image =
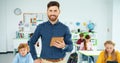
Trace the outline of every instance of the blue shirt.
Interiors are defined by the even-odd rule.
[[[37,56],[34,45],[36,43],[39,38],[40,37],[41,37],[42,43],[42,48],[40,57],[46,59],[53,59],[64,58],[65,57],[65,53],[68,52],[72,51],[73,47],[73,44],[72,43],[70,31],[68,27],[62,23],[58,21],[53,25],[54,24],[52,24],[48,21],[46,22],[45,22],[41,24],[38,25],[33,35],[29,41],[28,42],[30,47],[30,51],[34,60],[35,58],[36,60]],[[64,41],[66,45],[67,46],[63,49],[54,47],[50,47],[50,42],[52,37],[64,37]]]
[[[11,63],[33,63],[33,59],[30,53],[29,53],[25,56],[21,56],[18,52],[14,58],[13,62]]]

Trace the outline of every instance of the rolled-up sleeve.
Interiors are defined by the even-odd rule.
[[[69,28],[67,28],[64,38],[66,39],[64,39],[66,46],[63,50],[67,52],[71,52],[73,49],[73,43],[71,38],[71,34]]]

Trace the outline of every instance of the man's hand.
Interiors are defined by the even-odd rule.
[[[65,45],[66,47],[64,40],[63,42],[57,41],[53,43],[53,47],[54,46],[58,48],[65,48]]]
[[[34,60],[34,63],[42,63],[42,60],[41,59],[38,59]]]

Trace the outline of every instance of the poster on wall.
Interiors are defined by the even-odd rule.
[[[29,32],[34,32],[35,29],[37,25],[41,23],[42,21],[43,23],[43,14],[41,13],[24,13],[23,15],[24,27],[24,31],[28,32],[31,31]]]

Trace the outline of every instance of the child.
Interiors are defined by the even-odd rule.
[[[29,52],[29,48],[28,44],[24,43],[21,43],[18,47],[18,52],[15,57],[12,63],[33,63],[33,59],[30,53]]]
[[[80,33],[79,36],[80,37],[77,42],[76,45],[77,43],[77,50],[81,49],[80,48],[80,44],[85,41],[84,37],[84,33]]]
[[[91,40],[90,37],[91,39],[90,35],[86,35],[85,37],[85,41],[81,43],[80,48],[80,50],[85,50],[92,51],[93,49],[93,44],[89,41]],[[89,63],[92,63],[92,60],[94,63],[94,59],[91,55],[89,58]],[[82,55],[82,57],[84,61],[88,60],[88,56]]]
[[[120,53],[114,49],[115,44],[111,41],[106,41],[104,44],[105,48],[106,49],[102,51],[98,57],[97,62],[95,63],[107,63],[107,61],[118,61],[116,62],[120,63]]]
[[[77,42],[77,44],[80,44],[85,41],[84,37],[84,33],[81,33],[79,34],[80,38]]]
[[[93,50],[93,46],[91,42],[90,41],[90,37],[91,39],[90,35],[86,35],[85,38],[85,40],[86,41],[82,42],[80,46],[81,46],[80,49],[81,50]]]

